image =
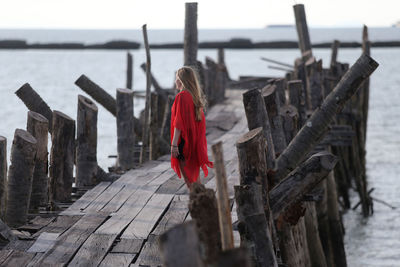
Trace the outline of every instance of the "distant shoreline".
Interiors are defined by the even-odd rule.
[[[75,42],[65,43],[28,43],[24,40],[0,40],[0,49],[64,49],[73,50],[96,49],[126,50],[129,49],[139,49],[143,47],[140,43],[131,41],[119,40],[96,44],[87,44]],[[280,41],[258,42],[253,42],[249,39],[241,38],[235,38],[228,41],[215,41],[199,42],[198,49],[215,49],[219,48],[234,49],[298,49],[298,41]],[[150,44],[150,48],[155,49],[183,49],[183,43],[164,43],[162,44]],[[376,42],[371,42],[371,47],[400,47],[400,41],[378,41]],[[356,48],[361,47],[361,43],[357,42],[341,42],[340,47],[343,48]],[[311,46],[314,48],[330,48],[333,44],[330,42],[324,42],[322,43],[315,43]]]

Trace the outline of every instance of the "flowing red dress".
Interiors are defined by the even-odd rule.
[[[197,181],[199,176],[200,168],[203,170],[205,178],[208,174],[208,167],[213,168],[213,163],[208,160],[206,134],[205,116],[202,110],[202,121],[196,121],[195,116],[195,109],[192,96],[188,91],[183,90],[176,95],[171,111],[171,145],[174,134],[174,127],[182,131],[178,141],[178,146],[184,138],[183,154],[185,163],[183,170],[191,183]],[[171,166],[181,179],[181,172],[178,158],[171,156]]]

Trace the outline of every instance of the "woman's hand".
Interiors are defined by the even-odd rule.
[[[171,155],[176,158],[178,157],[179,153],[178,146],[171,145]]]

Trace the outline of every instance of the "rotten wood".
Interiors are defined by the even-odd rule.
[[[190,3],[185,3],[185,17],[184,40],[184,66],[196,66],[197,59],[198,41],[197,17],[197,2],[192,2]]]

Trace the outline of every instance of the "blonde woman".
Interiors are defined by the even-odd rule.
[[[171,166],[180,178],[182,175],[188,188],[191,189],[191,185],[198,180],[200,168],[204,171],[205,178],[208,174],[208,167],[213,169],[213,163],[208,160],[207,149],[205,117],[203,112],[206,102],[199,84],[196,73],[191,67],[184,66],[178,70],[176,76],[176,87],[179,91],[175,98],[171,111]]]

